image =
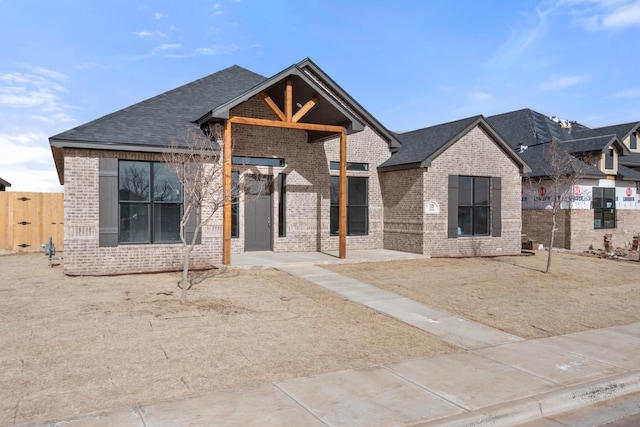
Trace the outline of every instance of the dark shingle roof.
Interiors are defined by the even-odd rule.
[[[1,185],[5,187],[11,187],[11,183],[10,183],[7,181],[1,178],[0,179],[0,185]]]
[[[250,89],[267,78],[238,66],[233,66],[223,70],[118,111],[49,138],[53,145],[58,141],[75,141],[99,145],[104,144],[120,144],[155,147],[166,146],[172,143],[172,139],[180,138],[191,124],[206,112]]]
[[[629,153],[619,157],[619,163],[623,165],[634,167],[640,167],[640,153]]]
[[[609,146],[618,139],[613,135],[606,135],[604,136],[599,136],[587,138],[571,140],[561,143],[562,147],[566,149],[569,153],[573,154],[593,152],[601,152]]]
[[[388,170],[421,167],[428,167],[434,159],[476,126],[480,126],[492,136],[494,140],[513,161],[523,170],[528,171],[528,167],[489,124],[483,116],[479,115],[413,131],[395,134],[402,146],[389,159],[379,166],[379,170]]]
[[[640,182],[640,172],[620,164],[618,166],[618,177],[623,180],[628,181],[635,181]]]
[[[402,144],[398,151],[380,166],[380,168],[387,168],[402,165],[418,165],[433,156],[449,142],[482,116],[469,117],[469,118],[408,132],[396,134],[397,138]]]
[[[531,168],[531,172],[523,174],[531,178],[538,178],[548,176],[555,172],[549,171],[548,151],[551,144],[546,143],[544,144],[538,144],[530,146],[525,150],[517,154],[526,162],[526,164]],[[567,169],[562,172],[569,174],[577,173],[579,176],[587,178],[603,178],[607,176],[596,167],[583,162],[572,156],[566,151],[558,151],[559,155],[564,157],[559,163],[565,164]],[[563,144],[559,146],[563,149]]]
[[[609,135],[616,135],[621,142],[633,131],[640,127],[640,122],[632,122],[630,123],[622,124],[592,129],[584,129],[575,134],[577,138],[587,138],[591,137]]]

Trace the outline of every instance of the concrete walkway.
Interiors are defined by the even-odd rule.
[[[503,344],[513,342],[524,341],[521,338],[487,326],[456,316],[444,311],[436,310],[415,301],[330,271],[323,268],[311,265],[291,265],[276,267],[280,270],[308,281],[338,294],[349,300],[362,304],[372,309],[411,325],[437,336],[450,343],[465,349],[473,349]]]
[[[303,278],[466,348],[464,352],[295,379],[245,388],[209,393],[194,397],[139,405],[43,423],[24,424],[30,426],[210,426],[410,426],[509,426],[536,420],[554,426],[552,416],[601,401],[640,391],[640,323],[529,341],[441,312],[363,283],[342,277],[313,265],[314,260],[297,263],[290,256],[278,263],[277,268]],[[262,265],[254,253],[254,259],[245,260],[244,268],[258,268]],[[405,256],[401,253],[387,254],[380,252],[379,256]]]

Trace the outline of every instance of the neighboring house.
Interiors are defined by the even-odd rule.
[[[7,186],[8,187],[11,187],[11,183],[0,178],[0,191],[6,191]]]
[[[385,248],[437,256],[487,256],[519,253],[521,245],[521,208],[520,204],[521,174],[530,170],[513,150],[492,128],[484,117],[478,116],[396,135],[401,144],[397,152],[379,167],[384,197]]]
[[[638,198],[638,184],[640,180],[640,148],[637,141],[640,122],[591,129],[579,123],[547,116],[529,109],[523,109],[486,118],[489,122],[532,169],[524,178],[522,200],[522,210],[523,232],[528,238],[546,245],[549,240],[551,194],[547,180],[548,170],[546,166],[549,160],[545,154],[545,147],[553,140],[573,158],[573,167],[579,178],[573,187],[566,189],[569,194],[558,215],[558,227],[554,246],[576,250],[585,250],[591,247],[602,248],[605,234],[611,234],[615,245],[623,246],[632,242],[634,236],[640,232],[640,202]]]
[[[192,257],[194,268],[232,262],[232,255],[249,251],[336,251],[345,258],[347,250],[388,248],[440,256],[515,254],[520,252],[520,186],[524,164],[481,116],[445,126],[446,132],[433,132],[427,129],[405,134],[390,132],[308,58],[267,79],[236,65],[50,138],[54,160],[65,195],[65,272],[69,274],[109,274],[174,270],[179,268],[182,251],[177,228],[182,199],[166,200],[153,194],[154,188],[175,184],[162,162],[163,154],[190,129],[199,131],[212,124],[224,126],[225,140],[233,142],[233,155],[224,150],[216,160],[233,171],[229,181],[244,183],[230,205],[217,213],[204,230]],[[131,185],[133,175],[143,182],[143,191]],[[255,182],[268,176],[268,186]]]

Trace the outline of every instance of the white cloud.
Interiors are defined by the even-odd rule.
[[[146,31],[140,31],[136,32],[132,32],[132,34],[141,37],[148,37],[153,35],[153,33]]]
[[[586,82],[588,79],[583,76],[555,76],[540,84],[540,89],[547,91],[559,90]]]
[[[165,18],[169,16],[167,14],[163,14],[159,12],[156,12],[153,17],[154,20],[160,20]]]
[[[628,98],[632,99],[636,98],[640,98],[640,88],[635,88],[617,92],[612,95],[613,98]]]
[[[500,66],[506,66],[510,65],[514,62],[539,39],[544,36],[549,26],[548,19],[549,14],[552,13],[552,9],[544,10],[536,7],[535,14],[530,14],[526,16],[524,21],[511,28],[511,35],[500,47],[490,62],[491,63]]]
[[[558,5],[572,15],[575,22],[589,31],[594,31],[616,29],[622,29],[636,25],[640,25],[640,0],[559,0]]]
[[[182,47],[182,44],[178,43],[173,43],[175,44],[163,44],[157,47],[156,50],[166,50],[177,49]]]
[[[228,54],[236,51],[240,49],[238,45],[233,44],[231,45],[217,45],[206,47],[197,48],[190,52],[183,54],[168,54],[164,56],[167,58],[178,58],[176,59],[203,56],[207,56],[223,54]]]

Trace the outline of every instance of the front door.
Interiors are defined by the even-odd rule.
[[[245,251],[267,251],[272,250],[272,184],[272,176],[259,176],[251,175],[246,177],[245,186],[245,216],[244,220],[245,244]]]

